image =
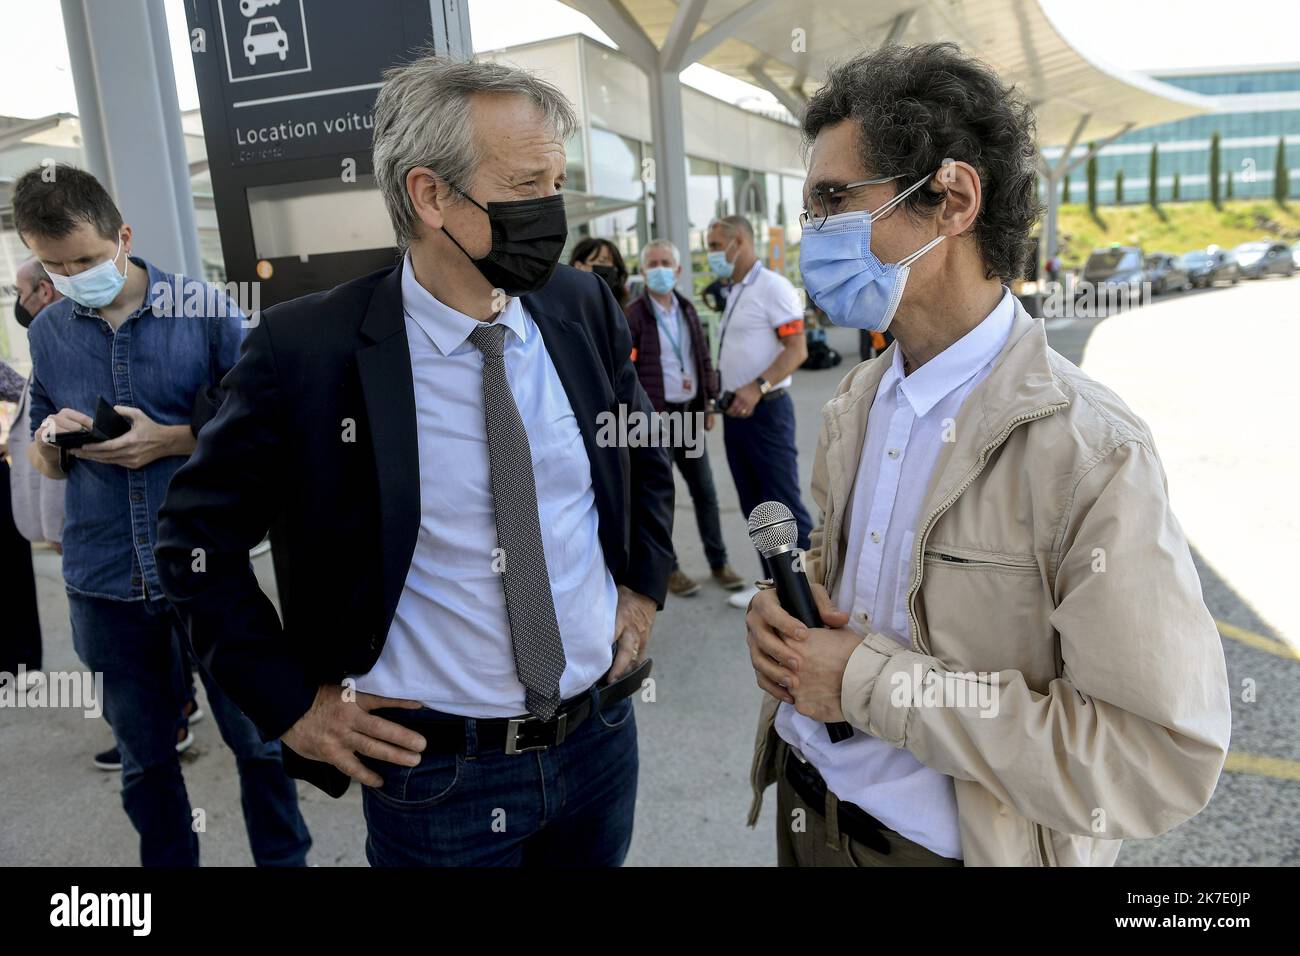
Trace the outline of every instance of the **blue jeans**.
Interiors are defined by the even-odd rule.
[[[364,762],[384,778],[382,788],[363,788],[363,808],[368,830],[366,853],[371,866],[475,866],[604,867],[621,865],[631,843],[638,768],[637,738],[631,697],[590,716],[558,747],[513,755],[478,751],[473,721],[425,710],[401,713],[466,723],[466,754],[424,754],[419,766],[411,768],[363,757]],[[386,719],[392,712],[378,711]]]
[[[184,701],[188,667],[182,648],[188,642],[170,605],[164,601],[119,601],[68,594],[75,649],[87,668],[104,674],[104,714],[114,735],[122,760],[122,796],[124,807],[139,835],[142,866],[198,866],[199,840],[192,827],[191,809],[175,747],[178,716]],[[311,840],[298,806],[296,787],[282,768],[279,741],[264,743],[254,725],[200,668],[210,707],[223,739],[235,754],[240,777],[242,810],[253,857],[259,866],[304,866]]]

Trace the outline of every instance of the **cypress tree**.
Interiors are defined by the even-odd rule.
[[[1097,180],[1098,174],[1095,154],[1088,159],[1086,166],[1087,196],[1087,204],[1090,215],[1095,219],[1097,215]],[[1096,144],[1089,143],[1090,153]]]
[[[1217,208],[1221,207],[1220,190],[1220,134],[1216,131],[1212,136],[1210,146],[1209,167],[1210,198],[1213,205]]]
[[[1123,169],[1121,168],[1116,172],[1115,187],[1115,205],[1123,205],[1123,186],[1124,178]]]
[[[1173,178],[1172,193],[1172,202],[1180,202],[1180,173],[1176,171]]]
[[[1153,143],[1151,150],[1149,162],[1148,191],[1148,203],[1154,209],[1158,209],[1159,204],[1158,187],[1158,146]]]
[[[1285,142],[1283,137],[1279,137],[1275,161],[1274,184],[1274,198],[1278,205],[1285,206],[1289,197],[1289,171],[1287,166]]]

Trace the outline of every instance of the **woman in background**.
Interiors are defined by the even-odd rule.
[[[577,243],[571,254],[570,265],[582,270],[595,273],[602,278],[611,289],[621,308],[625,308],[629,300],[627,284],[629,274],[618,248],[608,239],[592,237],[586,237]]]

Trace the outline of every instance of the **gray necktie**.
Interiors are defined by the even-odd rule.
[[[498,544],[504,553],[503,584],[517,674],[525,688],[527,711],[545,720],[553,717],[560,702],[559,681],[566,665],[552,596],[539,522],[536,487],[527,435],[506,378],[503,348],[507,328],[499,322],[474,329],[469,339],[484,355],[483,386],[486,432]]]

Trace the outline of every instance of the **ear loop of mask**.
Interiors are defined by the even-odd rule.
[[[929,182],[933,175],[920,180],[901,192],[869,215],[873,223],[880,217],[892,210],[910,194]],[[937,245],[946,237],[941,234],[915,252],[905,257],[894,265],[903,268],[907,268],[927,252]]]
[[[870,218],[873,223],[894,208],[900,203],[909,195],[930,181],[934,176],[929,176],[915,183],[911,186],[899,193],[877,209],[869,214]]]
[[[108,261],[112,263],[115,272],[117,271],[116,266],[116,260],[123,250],[123,240],[121,235],[119,232],[119,244],[112,258]],[[124,268],[121,274],[125,277],[127,273],[127,263],[124,263]],[[126,261],[129,263],[129,253]]]
[[[908,267],[946,238],[944,235],[939,235],[915,252],[905,257],[896,264],[904,268]]]

